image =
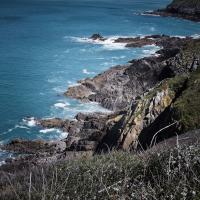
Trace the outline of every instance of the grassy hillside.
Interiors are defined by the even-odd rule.
[[[198,71],[192,74],[187,83],[186,88],[181,95],[176,101],[173,105],[173,114],[175,119],[179,121],[182,127],[182,131],[184,132],[189,130],[199,128],[200,126],[200,78],[200,69],[198,69]]]
[[[138,199],[148,200],[153,199],[157,200],[174,199],[182,199],[195,200],[200,199],[200,144],[196,143],[192,145],[179,145],[172,148],[161,147],[161,151],[156,149],[135,155],[123,152],[115,152],[105,155],[94,156],[92,159],[83,159],[74,161],[70,161],[58,164],[54,166],[20,171],[14,175],[5,174],[1,174],[0,193],[0,199],[10,200],[23,199],[47,199],[51,200],[78,199]]]
[[[199,116],[200,110],[200,68],[198,67],[196,71],[191,73],[184,90],[177,100],[174,103],[172,107],[173,109],[173,114],[175,119],[179,121],[182,127],[182,132],[186,132],[186,131],[198,128],[200,128],[200,114]],[[195,58],[199,61],[200,43],[199,41],[195,43],[190,43],[186,48],[182,50],[181,57],[182,57],[181,61],[183,62],[179,63],[183,66],[187,65],[187,63],[190,63],[191,57]],[[173,79],[177,79],[176,77]]]

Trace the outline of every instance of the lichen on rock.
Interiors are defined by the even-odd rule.
[[[129,149],[131,145],[137,147],[138,138],[143,129],[144,129],[151,125],[155,120],[166,108],[170,106],[175,99],[177,94],[182,88],[184,84],[187,79],[187,76],[184,76],[180,78],[175,77],[175,78],[165,80],[160,83],[152,90],[144,95],[144,97],[138,102],[136,107],[134,111],[131,110],[127,116],[124,122],[124,124],[122,128],[123,129],[119,142],[120,147],[123,149]],[[176,81],[173,80],[176,79]]]

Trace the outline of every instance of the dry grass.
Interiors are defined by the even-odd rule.
[[[47,167],[27,169],[13,175],[5,173],[1,175],[0,192],[0,199],[4,200],[15,199],[28,199],[32,200],[45,199],[57,200],[72,199],[138,199],[147,200],[152,199],[156,200],[163,199],[200,199],[200,144],[194,145],[182,146],[178,145],[172,149],[166,149],[161,152],[155,151],[148,151],[145,153],[134,155],[130,153],[122,152],[115,152],[105,155],[99,155],[95,156],[91,159],[84,159],[62,163]]]

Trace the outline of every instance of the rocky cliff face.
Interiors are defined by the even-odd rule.
[[[200,127],[199,109],[200,95],[199,84],[200,76],[199,78],[200,70],[200,54],[199,47],[200,41],[192,41],[183,47],[179,53],[175,57],[171,58],[167,61],[168,65],[167,66],[177,75],[172,78],[165,79],[158,84],[151,90],[140,97],[141,99],[137,100],[136,103],[131,106],[121,119],[120,123],[121,125],[118,133],[119,137],[115,143],[118,148],[121,148],[126,150],[132,148],[140,148],[138,147],[146,148],[152,145],[158,141],[176,134],[180,134],[189,130],[195,129]],[[109,144],[109,140],[116,135],[116,131],[103,139],[101,144]]]
[[[90,90],[90,93],[99,92],[92,95],[94,99],[89,96],[84,95],[83,99],[99,101],[103,105],[118,111],[110,115],[95,114],[89,115],[77,114],[77,121],[65,122],[63,128],[70,133],[68,139],[69,149],[74,150],[93,150],[97,152],[114,148],[129,149],[138,148],[140,144],[144,148],[150,145],[155,134],[159,131],[164,128],[156,137],[154,142],[164,139],[180,132],[180,127],[183,127],[180,121],[180,117],[175,115],[177,108],[177,101],[182,98],[181,94],[185,92],[187,84],[192,80],[189,76],[192,70],[197,74],[200,59],[199,48],[200,40],[184,39],[178,44],[182,44],[177,48],[165,48],[160,51],[161,55],[158,57],[152,57],[130,61],[130,65],[115,67],[99,75],[92,79],[88,79],[81,81],[82,85],[70,88],[67,93],[74,97],[82,99],[78,91],[80,87],[83,94],[86,87],[86,91]],[[121,98],[121,104],[115,100]],[[44,125],[44,121],[41,123]]]
[[[118,66],[114,67],[107,71],[92,78],[79,81],[80,85],[74,87],[70,87],[65,94],[67,96],[87,101],[93,101],[98,102],[104,107],[112,110],[117,111],[127,108],[134,101],[136,97],[141,95],[157,83],[165,78],[173,76],[177,73],[179,73],[177,69],[171,69],[172,63],[177,62],[169,59],[175,57],[179,53],[180,49],[187,41],[191,40],[191,38],[180,39],[176,37],[162,36],[157,36],[147,36],[146,39],[154,42],[154,44],[165,48],[157,52],[161,56],[155,57],[156,56],[130,61],[128,65]],[[144,38],[140,39],[140,38],[120,38],[115,41],[118,42],[127,41],[129,46],[136,46],[136,40],[140,45],[141,39],[143,44]],[[180,67],[180,71],[185,69]],[[151,40],[148,38],[153,38]]]
[[[129,149],[131,145],[137,146],[138,138],[140,134],[143,130],[148,128],[152,123],[154,123],[158,116],[166,110],[171,104],[174,100],[176,96],[179,91],[175,91],[171,88],[170,87],[168,81],[164,81],[161,83],[151,91],[144,96],[138,103],[135,110],[133,111],[131,110],[127,115],[123,125],[122,130],[123,130],[119,140],[120,147],[123,149]],[[180,80],[181,82],[180,86],[184,85],[184,83],[185,79],[184,78]],[[181,90],[183,88],[181,87],[177,89]]]

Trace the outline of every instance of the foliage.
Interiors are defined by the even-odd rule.
[[[196,70],[198,71],[192,73],[185,87],[187,87],[185,89],[173,105],[173,118],[179,121],[181,125],[182,132],[186,132],[188,130],[195,129],[200,127],[200,114],[199,116],[200,110],[200,69]]]
[[[82,159],[74,161],[69,161],[43,168],[34,168],[23,170],[24,173],[12,175],[5,174],[1,177],[0,194],[0,199],[58,199],[119,199],[142,199],[146,200],[153,199],[189,199],[200,199],[200,145],[196,144],[191,146],[178,146],[174,148],[160,151],[154,150],[149,151],[135,155],[127,152],[112,152],[106,155],[97,155],[90,159]]]

